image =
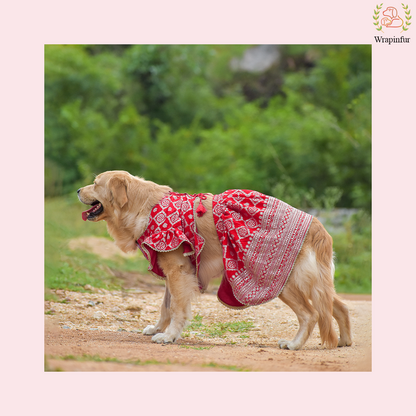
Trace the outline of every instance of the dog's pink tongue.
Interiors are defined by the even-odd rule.
[[[95,207],[94,205],[93,207],[86,211],[82,212],[82,218],[85,222],[87,220],[89,212],[91,212]]]

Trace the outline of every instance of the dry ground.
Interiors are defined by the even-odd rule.
[[[198,330],[184,331],[185,336],[174,344],[164,345],[151,343],[151,336],[144,336],[141,332],[145,326],[157,322],[164,289],[153,276],[136,273],[119,273],[125,284],[122,292],[91,288],[90,293],[55,291],[60,302],[45,301],[45,366],[46,370],[79,371],[227,371],[234,370],[263,371],[371,371],[371,296],[343,295],[350,310],[353,333],[353,346],[328,350],[320,345],[319,332],[317,326],[302,351],[279,350],[278,339],[292,339],[299,328],[296,316],[279,298],[266,304],[237,311],[226,308],[217,301],[214,288],[208,293],[201,295],[193,305],[193,315],[202,315],[202,324],[207,327],[214,323],[243,321],[252,322],[254,326],[247,332],[226,333],[221,337],[211,337]]]

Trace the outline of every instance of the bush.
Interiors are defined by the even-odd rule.
[[[268,194],[289,185],[305,200],[308,193],[327,195],[329,189],[343,191],[337,206],[371,209],[371,47],[360,45],[282,47],[282,64],[265,74],[251,74],[244,77],[232,73],[227,64],[233,55],[242,53],[247,46],[173,45],[96,46],[74,45],[47,45],[45,49],[45,115],[46,195],[69,192],[81,183],[92,181],[93,175],[106,170],[123,169],[157,182],[169,184],[179,190],[219,192],[229,188],[242,187],[255,189]],[[242,92],[247,78],[273,77],[277,74],[284,80],[274,96],[248,103]],[[296,62],[295,69],[286,63]]]

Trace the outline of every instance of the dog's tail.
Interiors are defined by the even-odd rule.
[[[332,239],[320,222],[316,220],[310,225],[315,228],[312,243],[314,248],[319,274],[317,283],[312,286],[311,295],[311,300],[313,305],[319,314],[318,322],[322,344],[327,346],[327,348],[335,348],[338,344],[338,337],[332,320],[333,310],[333,302],[336,295],[333,282],[333,278],[335,269],[333,260]]]

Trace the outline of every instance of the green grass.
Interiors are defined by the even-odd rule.
[[[45,371],[62,371],[61,369],[51,370],[48,364],[48,359],[54,359],[66,361],[89,362],[109,362],[123,364],[138,365],[142,366],[149,365],[169,365],[176,364],[185,365],[185,363],[172,363],[169,359],[165,362],[155,360],[151,360],[141,361],[140,359],[136,360],[121,360],[117,358],[113,357],[102,357],[95,355],[84,354],[80,356],[75,355],[57,356],[53,356],[45,357]],[[230,366],[222,365],[212,362],[208,364],[201,364],[201,367],[205,367],[216,368],[224,369],[230,371],[250,371],[236,366]]]
[[[201,328],[205,326],[202,324],[202,320],[203,318],[201,315],[197,314],[196,314],[190,323],[187,325],[186,330],[189,331],[197,331],[201,329]]]
[[[143,361],[139,360],[122,360],[112,357],[101,357],[97,355],[92,355],[74,356],[70,355],[62,358],[65,360],[90,361],[99,362],[111,362],[127,364],[140,365],[164,364],[172,364],[168,359],[166,362],[162,362],[155,360],[149,360]]]
[[[336,254],[335,286],[338,292],[345,293],[371,294],[371,286],[371,217],[364,212],[360,212],[352,217],[345,225],[345,232],[339,234],[333,235],[334,245],[334,250]]]
[[[209,350],[213,348],[215,346],[199,347],[195,347],[187,345],[181,345],[178,347],[186,349],[201,350]]]
[[[240,367],[234,366],[230,366],[220,365],[216,363],[212,362],[211,363],[201,365],[204,367],[219,368],[224,369],[230,371],[246,372],[250,371],[249,369],[245,369]]]
[[[242,321],[213,323],[206,325],[202,323],[203,317],[197,314],[186,328],[182,336],[186,338],[190,336],[190,332],[197,332],[199,336],[204,336],[212,338],[223,338],[227,332],[233,333],[242,332],[248,332],[255,325],[251,322]]]
[[[93,287],[112,290],[120,288],[120,282],[113,275],[110,269],[144,272],[147,270],[147,262],[140,253],[133,258],[104,259],[93,254],[80,250],[71,251],[68,247],[69,239],[87,236],[103,237],[111,239],[108,235],[105,222],[92,223],[83,221],[80,214],[86,208],[77,200],[76,196],[66,197],[54,198],[45,200],[45,279],[46,297],[53,297],[48,290],[53,289],[63,289],[77,291],[87,291],[83,288],[88,284]]]
[[[125,364],[142,365],[162,364],[164,365],[173,363],[168,360],[166,362],[162,362],[155,360],[149,360],[143,361],[139,360],[121,360],[117,358],[113,357],[101,357],[98,355],[94,355],[84,354],[80,356],[78,355],[55,356],[47,357],[49,358],[62,360],[66,361],[91,362],[109,362]]]

